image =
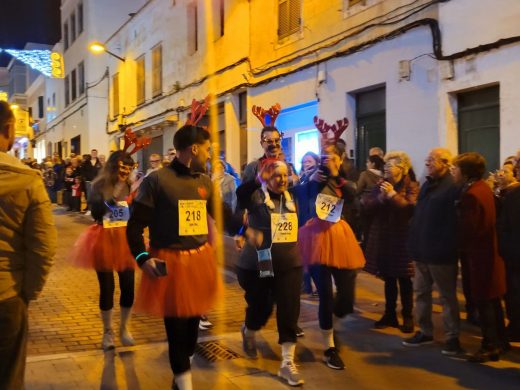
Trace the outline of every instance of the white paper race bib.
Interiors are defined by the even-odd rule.
[[[316,212],[319,219],[335,223],[340,220],[343,206],[344,200],[337,197],[320,193],[317,197],[315,205],[316,205]]]
[[[297,213],[286,213],[282,214],[276,213],[271,213],[271,231],[273,235],[272,243],[288,243],[297,241],[298,225]]]
[[[129,209],[128,205],[126,201],[121,201],[116,203],[116,205],[110,207],[110,211],[105,214],[103,218],[103,228],[109,228],[122,227],[126,226],[130,216]]]
[[[207,213],[206,205],[207,201],[205,200],[178,200],[179,220],[179,236],[200,235],[204,235],[208,234]]]

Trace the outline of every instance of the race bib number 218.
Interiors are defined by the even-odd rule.
[[[198,235],[204,235],[208,234],[207,214],[206,205],[206,200],[178,200],[179,220],[179,236]]]

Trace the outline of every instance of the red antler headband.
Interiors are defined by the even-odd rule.
[[[348,128],[349,122],[346,117],[340,120],[336,120],[336,124],[330,125],[326,123],[322,118],[321,120],[318,116],[314,116],[314,124],[321,134],[322,144],[328,144],[332,143],[335,144],[339,139],[342,133]]]
[[[187,120],[186,125],[189,125],[196,126],[197,124],[202,118],[205,114],[209,106],[209,95],[203,100],[203,104],[199,102],[195,99],[192,100],[191,110],[191,114],[189,119]]]
[[[151,144],[151,139],[143,136],[138,138],[136,134],[129,128],[126,128],[124,136],[124,144],[123,151],[128,154],[131,155],[142,149],[146,147]]]
[[[264,128],[269,125],[266,124],[266,117],[269,116],[270,120],[269,126],[274,127],[274,124],[281,110],[281,106],[278,102],[271,107],[267,110],[266,110],[259,106],[253,105],[252,108],[252,112],[260,121]]]

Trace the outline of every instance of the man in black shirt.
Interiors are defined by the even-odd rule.
[[[144,180],[134,201],[132,213],[127,228],[127,236],[130,248],[143,271],[143,275],[135,310],[163,316],[168,339],[170,364],[174,375],[174,389],[191,389],[190,357],[194,354],[198,334],[199,318],[210,310],[217,297],[219,278],[213,252],[208,243],[208,226],[207,213],[211,214],[212,198],[212,186],[210,178],[203,173],[210,154],[209,132],[200,127],[185,124],[173,137],[177,155],[170,165],[149,174]],[[150,254],[146,251],[143,235],[144,227],[150,227]]]

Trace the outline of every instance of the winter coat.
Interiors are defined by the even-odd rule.
[[[49,199],[40,172],[22,164],[19,160],[0,151],[0,302],[19,295],[26,300],[35,299],[41,291],[53,261],[56,249],[57,237]]]
[[[516,268],[520,269],[520,183],[509,190],[508,190],[501,200],[500,214],[498,217],[497,229],[500,253],[507,264]]]
[[[415,274],[411,257],[407,248],[410,220],[413,214],[419,191],[419,183],[411,180],[409,176],[405,176],[394,188],[397,194],[389,199],[379,200],[381,191],[379,186],[374,187],[372,192],[363,197],[364,210],[371,216],[372,220],[366,246],[365,255],[367,262],[365,268],[367,272],[383,277],[410,277]]]
[[[446,173],[443,177],[436,179],[428,178],[421,188],[411,223],[408,245],[412,259],[426,264],[457,264],[458,258],[456,235],[456,202],[460,193],[460,188],[454,182],[450,173]]]
[[[458,221],[457,225],[460,253],[466,260],[469,266],[469,281],[472,297],[476,303],[483,302],[502,296],[505,292],[505,272],[504,263],[498,252],[498,246],[496,232],[496,217],[494,197],[492,191],[484,181],[480,180],[469,184],[463,189],[458,206]]]

